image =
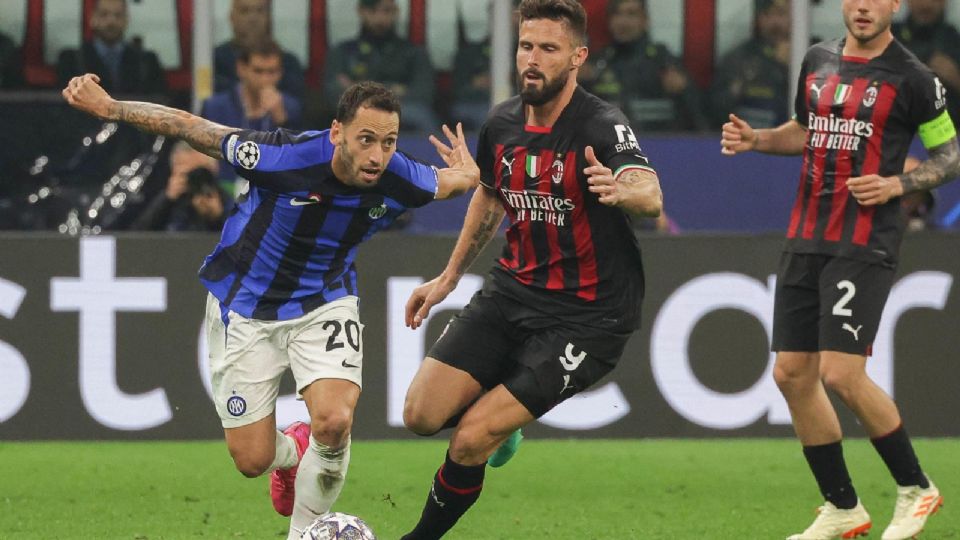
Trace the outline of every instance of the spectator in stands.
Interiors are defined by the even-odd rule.
[[[647,10],[646,0],[608,0],[607,9],[611,42],[608,46],[590,55],[585,69],[581,68],[581,81],[588,90],[619,107],[627,114],[634,128],[643,131],[672,131],[702,129],[706,127],[699,90],[682,67],[679,60],[669,52],[664,44],[651,42],[648,31],[650,22]]]
[[[454,101],[451,107],[451,116],[454,121],[462,121],[466,129],[478,129],[485,120],[491,104],[491,41],[489,35],[483,42],[465,42],[458,48],[454,61],[452,77],[453,95]],[[520,0],[513,0],[514,6],[512,28],[519,28],[519,13],[516,9]],[[511,66],[511,73],[515,76],[515,71]],[[516,32],[511,33],[516,39]]]
[[[756,0],[753,37],[735,48],[724,57],[719,64],[710,94],[711,104],[711,121],[718,126],[727,121],[727,115],[732,112],[755,127],[771,128],[782,124],[788,120],[790,43],[791,18],[789,0]]]
[[[947,22],[945,16],[946,0],[907,0],[908,10],[906,21],[892,24],[894,36],[934,71],[951,95],[947,103],[954,123],[960,122],[960,100],[953,97],[960,95],[960,32],[952,25]]]
[[[281,48],[274,41],[263,41],[242,49],[236,61],[236,70],[239,80],[233,87],[211,96],[203,104],[200,116],[220,124],[258,131],[271,131],[279,127],[298,128],[301,122],[303,108],[299,99],[277,88],[283,76]],[[221,180],[231,180],[236,177],[235,172],[226,162],[221,162]]]
[[[438,125],[432,108],[434,93],[434,74],[428,56],[423,49],[398,36],[395,29],[398,16],[398,9],[395,0],[359,0],[358,9],[361,25],[360,33],[357,38],[341,43],[329,51],[325,66],[325,97],[333,109],[344,89],[356,82],[364,80],[373,80],[386,85],[401,98],[403,113],[400,126],[405,129],[434,130]]]
[[[143,48],[138,39],[128,42],[123,39],[128,25],[128,8],[126,0],[96,0],[90,20],[93,38],[84,42],[79,50],[71,49],[62,51],[59,57],[57,67],[60,84],[65,86],[72,77],[87,73],[94,73],[99,76],[101,86],[110,93],[129,94],[161,94],[166,88],[163,72],[156,54]]]
[[[0,89],[15,89],[23,86],[23,77],[21,55],[20,50],[12,39],[4,34],[0,33]]]
[[[230,13],[230,21],[233,33],[232,39],[217,46],[214,51],[215,92],[230,91],[238,80],[237,61],[241,51],[264,41],[273,39],[271,9],[271,0],[233,0]],[[288,51],[281,51],[283,75],[278,85],[279,90],[303,100],[305,91],[305,81],[304,70],[298,58]]]
[[[153,199],[130,227],[134,230],[157,231],[220,231],[226,215],[227,197],[219,187],[215,175],[217,171],[217,160],[191,148],[186,142],[178,141],[171,150],[170,161],[171,173],[168,179],[166,188]]]

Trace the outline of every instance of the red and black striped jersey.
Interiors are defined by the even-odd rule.
[[[807,129],[800,182],[787,233],[786,251],[837,255],[889,266],[896,264],[904,227],[899,197],[877,206],[861,206],[846,188],[846,179],[871,174],[889,176],[901,173],[911,142],[917,132],[949,120],[944,86],[927,67],[895,39],[880,56],[871,59],[843,56],[845,39],[819,43],[808,51],[803,62],[796,102],[796,120]],[[935,146],[947,141],[924,137],[925,144]]]
[[[599,161],[616,173],[634,167],[652,170],[626,118],[621,111],[578,87],[553,126],[546,128],[526,125],[525,108],[518,96],[496,106],[481,129],[477,153],[482,185],[496,193],[508,216],[507,245],[492,273],[493,281],[497,287],[530,303],[585,323],[594,322],[606,327],[619,326],[634,328],[639,324],[639,307],[644,288],[641,255],[628,215],[619,209],[601,204],[596,195],[587,190],[585,147],[592,146]]]

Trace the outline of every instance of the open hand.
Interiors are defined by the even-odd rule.
[[[475,162],[470,152],[466,142],[466,138],[463,131],[462,124],[458,122],[456,128],[457,130],[455,134],[447,125],[443,124],[442,129],[449,142],[449,146],[433,135],[430,135],[429,139],[448,167],[466,170],[479,176],[479,168]]]
[[[456,288],[456,283],[445,279],[442,275],[415,288],[407,302],[405,309],[405,325],[414,330],[420,327],[429,314],[432,307],[441,302]]]

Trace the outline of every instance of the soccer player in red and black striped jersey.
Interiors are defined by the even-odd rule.
[[[586,14],[577,0],[525,0],[521,2],[517,65],[520,95],[495,106],[481,130],[477,153],[482,185],[475,191],[457,244],[442,275],[416,289],[406,305],[406,323],[413,328],[420,326],[432,307],[445,299],[507,215],[509,219],[507,246],[484,287],[451,322],[423,362],[407,394],[403,420],[413,432],[428,435],[456,425],[443,466],[437,472],[420,521],[404,540],[440,539],[479,496],[488,459],[515,431],[600,379],[614,368],[630,335],[638,327],[644,286],[640,249],[631,230],[630,216],[658,216],[663,205],[659,182],[622,112],[579,88],[575,79],[588,54],[585,45]]]
[[[922,471],[893,400],[866,375],[865,366],[893,280],[904,226],[898,198],[905,193],[933,188],[960,174],[960,147],[947,108],[944,86],[936,76],[894,38],[889,27],[900,0],[843,0],[842,9],[847,31],[846,38],[817,44],[807,52],[798,84],[795,119],[775,129],[754,129],[733,114],[723,128],[722,152],[731,155],[751,150],[776,154],[804,154],[800,183],[791,217],[775,295],[773,347],[777,354],[774,378],[789,404],[797,437],[826,502],[812,526],[790,539],[850,538],[870,531],[871,519],[856,495],[842,456],[840,423],[824,389],[831,389],[856,414],[899,487],[893,519],[881,537],[886,540],[911,538],[922,530],[927,518],[943,503],[939,491]],[[910,143],[918,132],[930,158],[908,173],[902,173]]]

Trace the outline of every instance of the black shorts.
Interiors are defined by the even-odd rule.
[[[877,333],[883,309],[893,283],[894,269],[848,258],[824,255],[785,252],[781,258],[775,297],[772,351],[802,352],[835,351],[869,356]]]
[[[480,385],[489,390],[501,384],[534,416],[538,418],[563,401],[593,385],[615,367],[632,332],[616,333],[581,325],[564,324],[561,319],[531,308],[515,299],[485,287],[474,295],[469,304],[450,321],[438,340],[429,351],[428,356],[469,373]]]

